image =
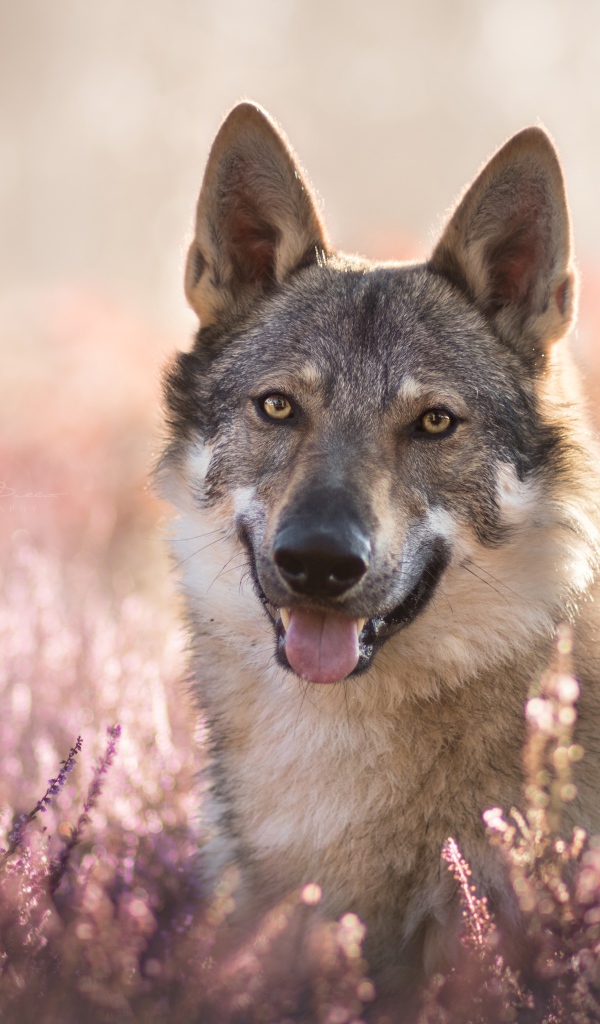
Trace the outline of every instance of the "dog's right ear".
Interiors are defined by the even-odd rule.
[[[185,277],[185,295],[204,327],[243,313],[261,295],[281,284],[293,271],[318,260],[328,249],[328,238],[311,192],[284,134],[259,106],[244,101],[232,109],[220,128],[212,147],[198,201],[195,236],[188,253]]]

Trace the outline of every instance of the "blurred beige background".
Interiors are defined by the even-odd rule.
[[[367,251],[425,248],[445,209],[482,161],[509,133],[540,119],[557,139],[567,176],[581,261],[600,261],[600,4],[595,0],[205,0],[2,0],[0,7],[0,288],[2,292],[67,284],[101,289],[160,327],[189,329],[180,286],[182,248],[210,142],[223,114],[238,99],[250,96],[266,106],[285,127],[323,202],[333,238],[342,247]]]
[[[511,132],[539,120],[555,135],[565,167],[584,282],[581,327],[574,341],[592,396],[600,397],[600,50],[600,2],[593,0],[165,0],[0,0],[0,479],[12,494],[42,493],[55,496],[17,502],[0,489],[0,539],[24,528],[37,542],[109,567],[110,585],[125,593],[156,577],[154,555],[149,554],[159,511],[147,488],[148,471],[160,442],[158,399],[160,368],[170,351],[188,344],[195,326],[181,287],[183,255],[207,152],[223,115],[241,97],[260,101],[285,127],[322,201],[334,244],[384,258],[426,254],[448,206],[484,160]]]

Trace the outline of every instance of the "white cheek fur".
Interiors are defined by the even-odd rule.
[[[497,485],[497,499],[503,519],[509,524],[530,521],[533,514],[534,518],[541,497],[539,484],[534,480],[521,481],[518,477],[514,465],[507,463],[501,463],[498,468],[496,481]]]
[[[437,536],[442,537],[451,543],[457,534],[458,524],[452,515],[445,509],[440,506],[433,506],[427,511],[426,520],[429,530]]]
[[[248,486],[235,488],[232,492],[232,496],[234,509],[236,515],[247,515],[256,510],[256,503],[255,498],[256,492],[255,488]]]
[[[199,442],[190,449],[187,462],[187,470],[190,477],[198,483],[204,482],[213,454],[213,447],[206,443]]]

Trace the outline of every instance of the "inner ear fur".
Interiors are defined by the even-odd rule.
[[[430,268],[446,277],[470,298],[491,323],[498,336],[535,365],[539,364],[551,343],[566,333],[573,320],[576,307],[576,274],[573,264],[570,220],[563,177],[557,153],[549,136],[541,127],[530,127],[516,134],[491,158],[461,199],[431,257]]]
[[[259,295],[279,285],[295,270],[319,259],[329,248],[326,232],[309,186],[285,137],[273,120],[257,105],[245,101],[236,106],[225,119],[212,146],[197,206],[195,236],[188,253],[185,276],[186,297],[204,328],[224,317],[233,318],[250,306]]]

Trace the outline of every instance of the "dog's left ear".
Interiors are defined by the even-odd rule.
[[[533,367],[539,366],[549,346],[567,331],[574,317],[576,302],[576,275],[572,261],[570,221],[563,178],[557,154],[550,137],[540,127],[530,127],[516,134],[492,157],[461,200],[435,249],[430,262],[430,268],[448,278],[472,300],[486,317],[502,340],[521,353]]]
[[[310,189],[283,133],[261,107],[249,102],[243,102],[234,107],[221,126],[211,149],[198,202],[195,235],[188,254],[185,276],[185,288],[188,301],[200,318],[201,327],[234,319],[248,310],[263,295],[280,285],[294,270],[318,261],[329,246],[325,230]]]

